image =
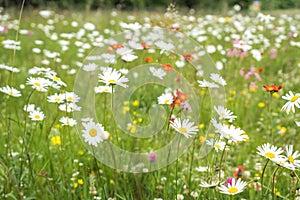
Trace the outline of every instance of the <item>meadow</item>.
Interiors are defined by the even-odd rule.
[[[300,13],[275,12],[271,14],[255,12],[240,12],[238,8],[232,9],[227,15],[195,13],[192,9],[188,14],[178,13],[175,7],[171,6],[164,12],[124,12],[112,10],[90,12],[53,10],[10,10],[0,9],[0,99],[1,103],[0,124],[0,195],[2,199],[179,199],[300,199],[299,180],[300,158],[300,145],[298,141],[300,97],[299,80],[300,70]]]

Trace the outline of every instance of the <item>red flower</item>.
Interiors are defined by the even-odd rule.
[[[168,63],[164,63],[163,65],[162,63],[162,68],[166,71],[172,71],[173,70],[173,66],[172,65]]]
[[[173,96],[174,101],[173,102],[170,106],[173,108],[175,105],[181,105],[181,103],[185,102],[187,99],[187,94],[184,93],[178,90],[177,89],[176,94],[172,94]]]
[[[146,57],[144,58],[145,62],[150,63],[154,60],[150,57]]]
[[[245,170],[246,169],[242,166],[238,166],[234,171],[234,177],[239,178],[241,178],[242,177]]]
[[[111,44],[110,46],[114,49],[118,49],[123,47],[123,45],[121,44],[115,43],[117,44]]]
[[[146,50],[150,49],[150,46],[145,43],[146,42],[141,42],[141,45],[145,48],[143,49],[148,49]]]
[[[269,85],[270,86],[266,85],[262,86],[266,89],[266,91],[271,93],[271,94],[275,92],[278,92],[281,88],[282,90],[282,86],[281,85],[277,86],[274,84],[273,84]]]

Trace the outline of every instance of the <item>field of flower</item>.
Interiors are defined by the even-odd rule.
[[[121,12],[116,10],[86,13],[77,11],[29,10],[20,11],[0,9],[0,102],[1,106],[0,121],[0,199],[7,199],[190,199],[300,199],[299,171],[300,167],[300,148],[298,132],[300,124],[299,110],[300,106],[300,14],[241,13],[233,9],[226,16],[197,14],[192,11],[188,14],[180,14],[171,5],[166,13],[148,12]]]

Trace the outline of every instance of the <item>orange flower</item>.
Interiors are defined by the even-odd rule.
[[[278,92],[281,88],[282,90],[282,86],[281,85],[277,86],[274,84],[273,84],[269,85],[270,86],[266,85],[262,86],[266,89],[266,91],[271,93],[271,94],[275,92]]]
[[[141,45],[145,48],[143,49],[148,49],[146,50],[150,49],[150,46],[145,43],[146,42],[141,42]]]
[[[190,54],[184,54],[182,55],[186,61],[192,62],[194,59],[192,55]]]
[[[111,44],[110,46],[114,49],[118,49],[123,47],[123,45],[121,44],[115,43],[117,44]]]
[[[244,170],[245,172],[245,168],[242,166],[237,166],[237,167],[234,171],[234,177],[239,178],[241,178],[243,175]]]
[[[173,70],[173,66],[172,65],[168,63],[164,63],[163,65],[162,63],[162,68],[166,71],[172,71]]]
[[[146,57],[144,58],[145,62],[150,63],[154,60],[150,57]]]

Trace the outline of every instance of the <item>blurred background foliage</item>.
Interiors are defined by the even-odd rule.
[[[54,7],[62,9],[76,9],[97,10],[101,10],[110,8],[114,8],[122,10],[137,10],[141,9],[146,10],[159,10],[164,9],[171,3],[176,3],[177,7],[192,9],[202,9],[214,11],[222,10],[230,8],[237,4],[239,4],[243,10],[247,10],[252,6],[254,2],[259,2],[261,6],[261,9],[266,10],[300,8],[300,0],[263,0],[259,1],[255,0],[25,0],[26,7],[40,8]],[[0,6],[5,8],[19,6],[22,0],[0,0]]]

